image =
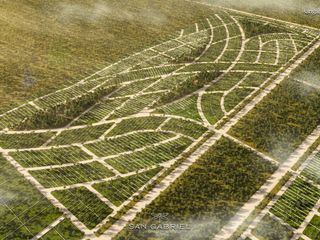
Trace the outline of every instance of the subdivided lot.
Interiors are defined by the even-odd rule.
[[[268,240],[290,240],[293,236],[293,231],[287,226],[283,224],[277,219],[269,215],[266,215],[259,223],[257,227],[253,230],[253,234],[259,239]]]
[[[150,131],[148,132],[134,132],[127,135],[121,136],[114,138],[107,139],[96,143],[90,144],[85,145],[86,147],[98,156],[101,157],[105,156],[114,155],[124,152],[132,151],[136,149],[148,146],[168,139],[174,137],[174,134],[161,132],[154,132]]]
[[[221,108],[221,99],[223,95],[223,93],[208,93],[204,95],[203,94],[202,99],[201,106],[204,114],[206,118],[210,124],[214,124],[218,122],[224,115],[224,113]]]
[[[247,73],[236,73],[238,72],[232,73],[233,72],[225,74],[225,75],[222,79],[216,82],[212,83],[212,84],[208,89],[207,91],[224,91],[228,90],[238,83],[239,81],[245,77]]]
[[[190,121],[179,119],[171,119],[165,123],[161,128],[163,130],[173,131],[174,132],[183,134],[197,139],[198,138],[204,134],[207,130],[207,128],[201,125]]]
[[[125,96],[134,94],[142,90],[159,79],[158,77],[151,77],[151,79],[142,80],[131,82],[126,85],[121,87],[121,88],[111,95],[111,97],[123,97]]]
[[[231,129],[230,134],[244,141],[250,145],[274,157],[281,162],[285,161],[294,150],[320,123],[320,95],[320,91],[311,87],[305,85],[288,79],[282,83],[269,95]]]
[[[82,143],[84,142],[98,139],[101,136],[113,125],[111,124],[101,124],[103,125],[89,126],[84,128],[76,129],[66,130],[62,132],[52,141],[51,141],[49,145],[66,145],[76,143]]]
[[[303,233],[305,235],[311,239],[312,240],[319,240],[320,238],[320,217],[319,215],[315,215],[305,229]]]
[[[170,73],[179,68],[181,66],[175,65],[162,66],[152,65],[154,66],[148,68],[136,70],[126,73],[124,73],[116,77],[114,81],[118,84],[131,81],[145,79],[150,78],[154,78],[157,76],[165,75]]]
[[[61,104],[64,105],[66,100],[82,97],[82,101],[98,89],[113,86],[112,90],[117,87],[113,84],[120,84],[119,93],[112,94],[112,96],[122,96],[127,93],[140,93],[136,96],[131,96],[131,99],[108,99],[96,105],[72,124],[91,123],[106,119],[128,116],[149,107],[163,95],[165,91],[154,93],[147,92],[141,93],[153,80],[157,87],[170,78],[168,75],[179,68],[186,73],[193,70],[204,71],[215,70],[227,70],[242,53],[242,57],[232,70],[248,71],[249,70],[274,72],[293,55],[297,52],[298,48],[296,43],[303,39],[302,47],[310,42],[311,38],[302,33],[302,28],[297,29],[299,34],[273,33],[261,36],[261,41],[250,41],[250,45],[256,45],[256,53],[243,48],[244,44],[237,18],[232,17],[229,13],[216,10],[216,14],[212,13],[207,19],[207,25],[210,29],[189,34],[185,34],[159,45],[125,58],[120,61],[110,65],[94,75],[81,82],[63,90],[37,99],[21,108],[1,115],[0,124],[3,128],[12,126],[24,122],[23,126],[38,124],[43,125],[34,118],[26,121],[26,117],[30,118],[37,110],[37,105],[47,110]],[[53,124],[62,125],[66,119],[57,114],[57,120],[52,113],[54,121],[44,121],[49,125]],[[215,60],[211,62],[207,59],[213,55]],[[292,29],[284,25],[285,29]],[[72,114],[69,118],[76,118]],[[257,51],[263,49],[262,53]],[[197,59],[197,64],[193,61]],[[51,116],[46,119],[51,120]],[[134,84],[130,83],[135,80]]]
[[[142,187],[163,168],[159,167],[144,172],[132,175],[128,177],[120,178],[106,182],[99,183],[92,186],[115,205],[119,206],[127,200]]]
[[[184,117],[199,121],[201,121],[201,118],[198,112],[197,105],[197,97],[196,95],[192,95],[192,96],[178,100],[172,103],[158,109],[156,112],[171,115],[175,115]]]
[[[72,240],[80,240],[83,238],[84,234],[79,230],[75,227],[69,219],[64,219],[64,220],[60,222],[57,226],[53,227],[50,231],[43,236],[42,235],[41,240],[67,240],[65,239]]]
[[[84,224],[90,229],[94,228],[98,224],[108,216],[113,210],[103,202],[93,193],[84,187],[78,187],[80,188],[75,188],[57,191],[53,192],[53,195],[63,204]]]
[[[51,168],[43,170],[35,170],[30,172],[43,186],[48,188],[53,187],[57,187],[71,185],[79,183],[95,181],[96,180],[103,179],[114,176],[114,173],[107,168],[99,162],[93,162],[86,164],[79,164],[71,166],[65,167]]]
[[[150,93],[152,94],[141,95],[137,95],[133,98],[125,102],[124,106],[120,107],[122,108],[115,109],[113,113],[108,117],[108,119],[112,119],[124,117],[134,114],[138,113],[144,109],[152,105],[153,102],[160,98],[161,94],[154,94]]]
[[[320,153],[317,153],[310,161],[308,164],[301,173],[304,176],[313,181],[317,184],[320,184]]]
[[[30,150],[11,152],[10,155],[24,167],[39,167],[44,166],[57,165],[71,163],[75,163],[93,158],[83,151],[78,147],[71,146],[73,147],[58,148],[54,148],[34,150]]]
[[[249,96],[254,90],[249,88],[238,88],[234,90],[226,96],[224,102],[224,106],[226,111],[229,112],[233,109],[241,102]]]
[[[122,173],[126,173],[136,171],[145,168],[160,164],[175,158],[179,156],[192,142],[189,138],[182,137],[159,145],[147,147],[147,148],[129,154],[125,154],[115,158],[107,159],[106,162]]]
[[[189,223],[193,231],[185,231],[181,233],[182,235],[166,232],[160,239],[210,239],[237,211],[265,181],[276,168],[269,162],[259,157],[254,153],[240,146],[228,139],[222,138],[199,159],[177,180],[146,208],[138,216],[134,222],[134,224],[144,223],[149,224],[153,223],[152,219],[152,215],[158,213],[168,213],[168,219],[167,223]],[[157,236],[155,232],[144,230],[139,230],[133,231],[126,228],[116,239],[145,239],[150,239]]]
[[[1,194],[0,203],[0,239],[30,239],[62,215],[53,205],[20,174],[1,156],[0,159],[0,196]]]
[[[124,119],[114,127],[107,135],[108,136],[112,136],[119,135],[135,131],[142,130],[154,130],[156,129],[164,122],[165,118],[163,117],[139,117],[137,118]]]
[[[102,101],[93,106],[92,109],[91,109],[80,116],[77,120],[73,122],[73,125],[79,125],[90,124],[101,121],[117,107],[118,107],[124,102],[128,99],[125,98],[120,98],[122,99],[108,100]]]
[[[298,228],[315,205],[320,197],[320,191],[317,187],[306,181],[305,181],[298,177],[286,191],[279,199],[270,211],[275,215],[282,219],[293,227]]]

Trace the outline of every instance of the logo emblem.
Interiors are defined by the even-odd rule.
[[[164,221],[168,221],[168,219],[169,213],[152,213],[151,216],[152,214],[152,218],[153,220]]]

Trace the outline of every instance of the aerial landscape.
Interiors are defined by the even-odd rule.
[[[79,0],[75,1],[59,0],[2,0],[0,7],[0,77],[0,239],[85,240],[212,240],[320,240],[320,6],[317,0],[258,1],[214,0]]]

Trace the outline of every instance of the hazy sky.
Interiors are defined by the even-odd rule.
[[[291,10],[289,11],[296,10],[302,10],[307,7],[320,7],[320,1],[314,0],[262,0],[207,0],[213,3],[217,3],[225,5],[236,5],[248,7],[269,8],[273,9],[277,9],[281,8],[284,10]]]

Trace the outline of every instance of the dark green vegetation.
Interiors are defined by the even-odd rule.
[[[320,91],[296,82],[287,80],[282,83],[269,95],[248,114],[231,129],[231,134],[238,138],[242,139],[250,145],[265,152],[281,161],[285,161],[294,150],[320,123],[320,105],[318,104],[320,100]]]
[[[188,51],[184,52],[177,58],[172,62],[174,63],[186,63],[194,61],[196,57],[200,55],[205,49],[206,48],[206,44],[203,44],[200,48],[196,49],[191,49]],[[190,33],[191,33],[195,30],[191,29]],[[185,29],[185,30],[187,34],[187,29]]]
[[[160,167],[127,177],[123,178],[120,178],[106,182],[95,184],[92,186],[99,192],[117,206],[119,206],[128,199],[136,192],[142,187],[153,177],[163,168]]]
[[[90,191],[84,187],[78,187],[80,188],[75,188],[53,192],[53,195],[63,204],[83,223],[90,229],[94,228],[98,224],[104,219],[111,213],[112,213],[112,209],[110,208],[104,203],[94,194]]]
[[[245,230],[249,227],[252,222],[267,206],[274,198],[285,184],[286,184],[293,174],[291,172],[287,172],[278,182],[275,186],[266,196],[256,207],[252,213],[249,216],[233,234],[231,238],[228,240],[241,240],[240,236],[244,233]]]
[[[104,96],[114,90],[113,86],[109,87],[101,87],[94,92],[88,92],[75,99],[71,96],[65,95],[66,99],[64,102],[54,105],[44,106],[45,108],[48,107],[48,109],[39,111],[34,114],[28,118],[23,120],[20,124],[16,126],[15,125],[11,126],[19,130],[28,129],[51,128],[65,127],[64,126],[69,123],[80,114],[97,102]]]
[[[281,29],[283,28],[276,27],[269,24],[266,24],[261,22],[251,21],[247,19],[244,18],[239,21],[243,27],[244,30],[246,34],[246,37],[249,38],[263,34],[274,33],[280,33],[287,32],[289,31],[285,28]]]
[[[69,84],[102,68],[108,64],[134,52],[141,50],[160,41],[189,24],[210,14],[210,10],[200,5],[191,3],[181,0],[166,1],[156,0],[151,2],[143,0],[122,1],[105,0],[101,1],[85,0],[74,2],[64,0],[52,1],[23,0],[19,1],[3,0],[0,7],[2,19],[0,27],[2,31],[0,39],[2,47],[1,60],[3,64],[0,70],[0,110],[8,109],[28,99],[45,94]]]
[[[312,219],[311,221],[305,229],[303,233],[308,237],[313,240],[319,240],[320,238],[320,216],[315,215]]]
[[[207,84],[214,80],[221,75],[221,72],[217,71],[212,72],[208,72],[204,71],[193,77],[187,77],[184,81],[179,83],[172,88],[168,93],[164,95],[157,101],[157,105],[161,105],[172,102],[189,94],[192,93],[201,88],[206,84]]]
[[[100,121],[117,107],[123,103],[126,99],[125,97],[124,99],[108,100],[101,101],[95,104],[95,105],[90,111],[85,113],[78,119],[72,124],[74,125],[82,125],[95,123],[99,121]]]
[[[290,240],[293,235],[292,229],[291,231],[289,227],[288,227],[282,224],[277,219],[273,218],[269,215],[266,215],[261,221],[258,225],[253,231],[253,234],[259,238],[259,239],[268,240]]]
[[[71,240],[78,240],[82,239],[84,234],[80,231],[72,224],[70,220],[66,219],[65,219],[53,228],[40,239],[43,240],[62,240],[66,239]]]
[[[30,239],[58,218],[61,214],[56,208],[52,206],[50,202],[39,192],[21,175],[1,156],[0,159],[0,214],[0,239]]]
[[[192,223],[193,229],[198,235],[192,239],[209,239],[212,234],[217,232],[228,220],[251,196],[264,182],[276,168],[269,163],[262,159],[250,151],[242,147],[227,139],[224,138],[219,141],[195,163],[177,180],[141,213],[134,223],[144,223],[151,224],[150,216],[155,213],[169,213],[169,221],[173,223]],[[154,233],[145,231],[131,231],[127,229],[117,239],[125,238],[123,239],[150,239],[155,236]],[[190,239],[190,236],[168,235],[165,239]],[[206,222],[206,224],[201,224],[201,222]],[[186,235],[191,232],[186,231]]]
[[[299,178],[297,178],[293,183],[280,198],[276,203],[271,210],[272,213],[282,219],[293,227],[298,228],[304,220],[314,206],[317,202],[320,197],[320,190],[315,186],[310,183]]]

